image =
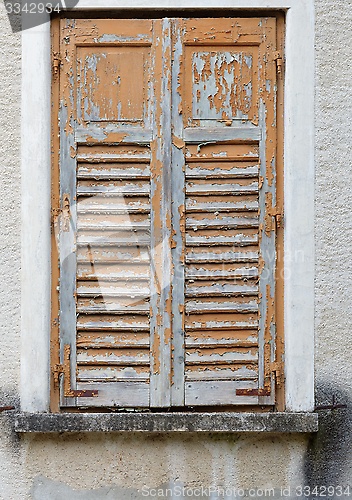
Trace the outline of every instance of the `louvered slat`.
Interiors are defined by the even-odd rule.
[[[259,170],[256,158],[246,163],[235,159],[212,162],[205,158],[186,163],[186,225],[185,242],[186,246],[185,293],[185,328],[186,332],[185,381],[192,383],[198,383],[215,380],[229,381],[244,380],[258,380],[258,294],[259,224],[258,209],[259,187]]]
[[[101,383],[129,381],[134,382],[149,382],[150,362],[149,304],[150,294],[149,278],[150,274],[150,168],[147,162],[140,163],[121,157],[118,162],[99,162],[101,159],[96,152],[94,163],[78,162],[77,179],[78,208],[77,213],[77,347],[77,381],[82,383],[97,382]]]

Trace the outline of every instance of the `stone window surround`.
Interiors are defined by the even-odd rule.
[[[152,17],[153,8],[164,9],[218,9],[234,9],[234,16],[241,15],[241,10],[286,10],[285,68],[284,171],[285,290],[284,295],[286,402],[286,412],[312,412],[314,408],[314,9],[313,0],[220,0],[142,0],[106,0],[98,7],[93,0],[80,0],[75,9],[91,12],[97,9],[149,9]],[[22,290],[21,311],[22,315],[21,388],[21,411],[31,413],[47,413],[49,408],[50,290],[50,259],[51,245],[50,222],[50,130],[51,87],[50,16],[45,24],[22,31]]]

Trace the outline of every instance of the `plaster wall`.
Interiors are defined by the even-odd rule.
[[[312,442],[307,462],[309,476],[314,481],[338,483],[352,483],[352,450],[351,446],[352,426],[352,375],[351,354],[352,344],[350,315],[352,284],[352,262],[350,253],[352,233],[350,209],[352,198],[350,185],[352,161],[350,152],[352,139],[351,131],[352,109],[351,87],[352,75],[352,43],[351,2],[342,0],[316,0],[316,77],[315,114],[316,133],[315,160],[316,175],[315,190],[315,228],[316,250],[315,285],[315,324],[316,402],[320,405],[331,404],[334,394],[337,401],[347,405],[347,409],[321,413],[320,424],[321,431]]]
[[[351,237],[351,163],[350,156],[352,105],[350,90],[352,74],[351,59],[351,3],[345,0],[316,0],[316,217],[316,372],[317,404],[329,404],[334,394],[339,403],[347,404],[349,409],[321,412],[321,431],[312,438],[296,435],[271,436],[229,435],[178,435],[152,436],[107,434],[36,436],[17,437],[12,433],[10,412],[2,414],[0,422],[0,499],[12,500],[33,499],[66,500],[130,499],[149,498],[142,492],[153,491],[144,488],[170,488],[175,486],[246,488],[276,488],[277,498],[282,487],[294,487],[300,484],[352,485],[352,430],[351,345],[349,314],[352,288]],[[20,362],[20,196],[20,122],[21,54],[20,33],[12,34],[4,6],[0,3],[0,86],[2,90],[0,97],[0,177],[0,339],[0,405],[18,405]],[[203,498],[220,498],[217,492],[205,491]]]

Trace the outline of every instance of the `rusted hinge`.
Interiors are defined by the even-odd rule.
[[[276,382],[277,387],[280,388],[283,386],[284,380],[284,374],[282,364],[278,362],[273,362],[271,365],[271,370],[274,375]]]
[[[268,236],[270,236],[271,231],[275,230],[274,224],[272,219],[274,216],[276,229],[282,228],[283,226],[283,213],[275,207],[267,210],[267,212],[265,216],[265,231]]]
[[[271,396],[271,379],[272,375],[275,377],[276,385],[279,388],[281,388],[284,382],[284,375],[282,369],[282,365],[278,362],[271,362],[270,369],[271,375],[268,375],[268,377],[265,377],[264,386],[263,388],[255,389],[236,389],[236,395],[241,396]]]
[[[237,389],[236,391],[236,395],[243,396],[270,396],[271,394],[271,376],[270,374],[264,378],[264,387],[253,389]]]
[[[63,365],[58,363],[54,365],[52,371],[54,382],[54,386],[57,387],[59,386],[60,376],[63,372]]]
[[[59,217],[61,213],[61,209],[56,207],[51,209],[51,220],[52,228],[55,228],[55,233],[56,231]]]
[[[271,393],[270,389],[262,388],[258,388],[260,389],[236,389],[236,395],[239,396],[269,396],[272,394]]]
[[[64,397],[94,397],[98,395],[98,390],[75,390],[71,388],[71,369],[70,364],[71,346],[67,343],[64,347],[64,361],[63,365],[64,385]]]
[[[53,64],[52,62],[53,74],[54,78],[56,78],[58,76],[61,63],[61,58],[59,53],[55,52],[53,55]]]
[[[61,209],[56,207],[51,209],[51,213],[53,221],[60,215],[61,211]]]
[[[276,212],[274,215],[276,223],[276,227],[279,228],[283,227],[283,214],[280,212]]]
[[[282,77],[282,73],[283,63],[282,53],[279,51],[275,51],[273,55],[273,58],[276,62],[277,73],[279,77]]]

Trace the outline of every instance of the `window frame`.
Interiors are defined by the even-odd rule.
[[[243,0],[240,5],[232,6],[226,0],[221,3],[221,8],[233,9],[233,16],[245,15],[244,11],[254,7],[269,16],[273,9],[286,10],[286,77],[285,84],[284,203],[284,262],[285,282],[283,307],[285,327],[285,406],[286,411],[312,411],[314,407],[313,359],[314,337],[314,198],[314,154],[313,147],[314,113],[313,101],[314,91],[314,16],[312,0],[263,1]],[[22,32],[22,38],[22,203],[22,328],[21,403],[22,411],[37,412],[48,412],[50,405],[50,363],[50,331],[55,318],[51,318],[50,290],[51,286],[51,247],[50,184],[56,180],[51,178],[51,153],[50,146],[51,124],[51,59],[50,20],[48,16],[48,21],[40,26]],[[98,8],[88,0],[78,2],[76,11],[87,9],[89,13]],[[149,12],[152,18],[154,7],[166,10],[171,7],[170,2],[154,1]],[[105,2],[104,7],[123,9],[122,2],[112,0]],[[219,6],[211,0],[201,7],[202,12],[210,8],[219,10]],[[135,0],[127,9],[144,7],[142,2]],[[188,7],[198,8],[198,1],[193,1]],[[174,8],[183,6],[174,2]],[[301,53],[305,53],[305,59],[301,59]],[[264,4],[271,9],[263,10]]]

